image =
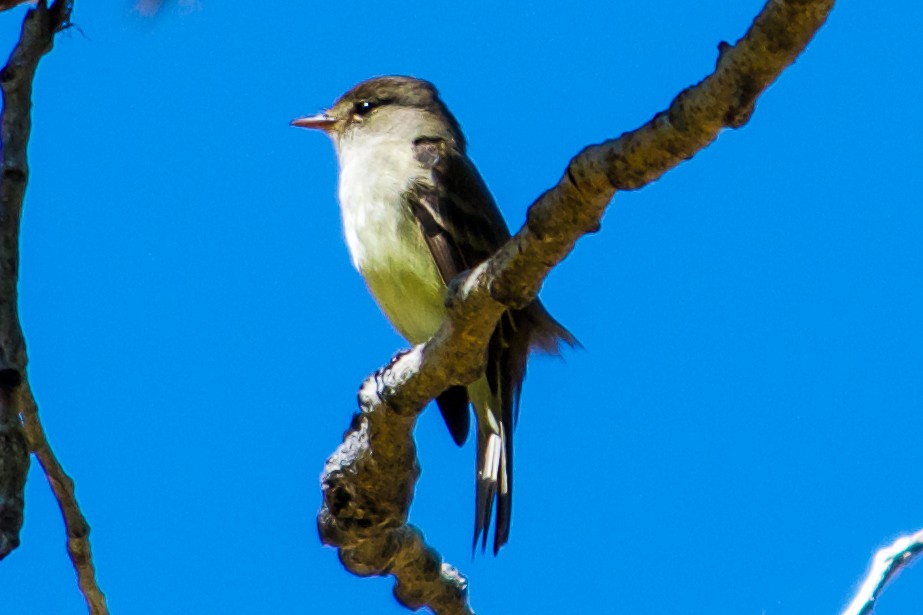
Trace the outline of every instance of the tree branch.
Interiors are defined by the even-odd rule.
[[[92,615],[108,615],[105,598],[96,584],[88,537],[89,527],[74,497],[73,481],[66,475],[47,442],[27,377],[27,353],[18,314],[18,278],[20,222],[29,173],[27,147],[31,129],[32,84],[39,60],[52,49],[55,34],[70,25],[72,0],[55,0],[49,7],[46,0],[40,0],[35,8],[28,11],[24,20],[20,38],[0,74],[3,103],[0,125],[2,148],[0,155],[0,559],[18,545],[23,516],[23,492],[29,460],[29,449],[36,454],[56,497],[64,518],[68,551],[78,577],[78,582]]]
[[[733,46],[721,42],[716,70],[700,83],[681,92],[665,110],[641,127],[614,140],[586,148],[572,159],[558,185],[544,193],[529,209],[525,226],[493,257],[450,286],[446,322],[430,341],[398,356],[365,382],[359,394],[360,409],[337,451],[328,459],[322,479],[324,501],[317,520],[322,542],[338,547],[343,566],[361,576],[391,574],[396,578],[395,597],[412,610],[427,606],[437,613],[471,613],[465,579],[422,542],[421,532],[406,523],[418,470],[412,433],[416,418],[427,402],[451,385],[472,383],[483,368],[486,344],[501,314],[508,308],[523,307],[534,299],[547,273],[569,253],[582,235],[597,231],[605,208],[617,191],[640,189],[711,143],[724,128],[737,128],[748,122],[758,96],[795,60],[825,21],[834,0],[769,0],[744,37]]]
[[[38,415],[38,407],[27,383],[20,391],[21,399],[20,406],[23,418],[26,438],[45,474],[62,514],[67,538],[67,551],[76,573],[79,588],[84,597],[91,615],[108,615],[108,609],[105,597],[97,583],[89,538],[90,527],[80,508],[76,499],[74,482],[64,470],[50,446]]]
[[[923,530],[919,530],[915,534],[900,537],[890,545],[879,550],[873,558],[868,574],[850,605],[844,610],[842,615],[868,615],[873,609],[875,602],[887,583],[902,569],[910,564],[913,559],[923,553]]]

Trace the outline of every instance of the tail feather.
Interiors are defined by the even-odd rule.
[[[469,388],[468,392],[474,406],[478,424],[478,442],[475,529],[473,545],[475,550],[479,541],[485,551],[495,499],[497,508],[493,546],[494,555],[509,540],[512,508],[513,480],[513,428],[518,419],[520,394],[526,371],[526,362],[531,348],[557,355],[561,342],[571,346],[579,346],[579,342],[562,326],[550,316],[539,301],[535,301],[528,308],[508,312],[501,318],[488,346],[485,376]]]
[[[498,481],[497,500],[497,520],[494,537],[493,552],[496,556],[500,547],[507,543],[509,537],[512,509],[512,434],[506,432],[501,422],[501,452]]]
[[[478,422],[479,442],[477,500],[476,505],[475,544],[482,532],[482,549],[486,551],[487,537],[494,500],[498,504],[493,546],[494,555],[507,542],[510,532],[512,501],[512,440],[514,408],[517,404],[528,353],[529,322],[517,317],[517,313],[509,312],[502,317],[489,343],[485,377],[481,382],[477,395],[473,395]]]
[[[497,495],[498,489],[500,483],[499,474],[502,463],[502,441],[498,434],[478,430],[478,451],[477,455],[478,469],[477,477],[475,528],[472,548],[476,550],[479,539],[482,540],[481,550],[486,548],[494,501]]]
[[[548,313],[541,301],[537,300],[522,311],[531,323],[530,332],[529,347],[539,352],[559,356],[562,343],[572,348],[582,348],[580,341],[569,331]]]

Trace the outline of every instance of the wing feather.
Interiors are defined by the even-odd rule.
[[[442,278],[447,285],[454,277],[487,259],[510,238],[509,230],[479,173],[464,153],[452,142],[439,138],[422,137],[414,141],[415,158],[424,171],[406,191],[406,203],[416,218]],[[492,437],[479,428],[478,474],[476,492],[475,545],[483,532],[483,547],[486,543],[494,501],[497,513],[493,549],[495,554],[509,537],[512,505],[512,436],[530,347],[534,346],[554,352],[560,339],[573,344],[571,335],[553,320],[537,301],[523,310],[512,310],[502,317],[489,343],[486,370],[492,401],[488,410],[493,418],[490,422],[501,427]],[[444,393],[436,400],[457,443],[465,439],[460,434],[463,424],[465,436],[468,429],[468,398]],[[491,449],[486,444],[498,436],[500,460],[488,459]]]

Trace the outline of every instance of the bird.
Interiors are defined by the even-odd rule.
[[[408,76],[381,76],[357,83],[324,112],[292,120],[292,126],[323,131],[332,139],[338,162],[338,195],[345,238],[354,267],[361,273],[372,296],[397,331],[412,344],[424,343],[438,330],[444,319],[447,288],[452,279],[485,261],[510,238],[510,232],[486,184],[468,156],[461,127],[431,82]],[[579,343],[536,299],[523,309],[509,309],[502,315],[489,341],[484,374],[469,386],[452,386],[435,399],[454,442],[460,446],[466,441],[470,426],[469,400],[474,409],[477,433],[474,550],[480,539],[482,550],[486,550],[493,508],[496,503],[493,549],[494,555],[509,540],[513,489],[513,433],[528,356],[532,350],[559,355],[562,343],[573,347]]]

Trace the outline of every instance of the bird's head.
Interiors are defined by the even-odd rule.
[[[437,130],[454,139],[459,147],[464,148],[463,137],[457,121],[441,100],[435,87],[427,81],[407,76],[383,76],[361,82],[342,95],[328,110],[317,114],[296,119],[291,122],[291,126],[322,130],[338,144],[343,140],[359,134],[390,133],[399,134],[407,131],[410,137],[421,136],[413,133]]]

